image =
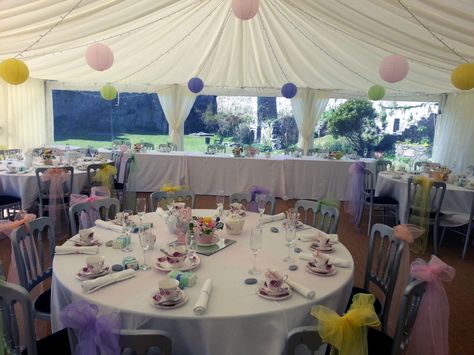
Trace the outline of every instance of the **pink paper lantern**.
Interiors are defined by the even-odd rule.
[[[88,65],[92,68],[98,71],[103,71],[109,69],[112,65],[114,60],[114,56],[112,50],[107,46],[101,43],[95,43],[87,48],[85,56]]]
[[[406,58],[400,55],[391,55],[386,57],[385,57],[381,64],[379,68],[379,74],[382,79],[387,82],[392,83],[398,82],[404,79],[408,73],[409,68],[409,64]]]
[[[257,14],[259,7],[259,0],[232,0],[232,9],[236,17],[242,20],[248,20],[252,18]]]

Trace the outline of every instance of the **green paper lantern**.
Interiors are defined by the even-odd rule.
[[[382,99],[385,95],[385,90],[383,86],[379,85],[374,85],[368,89],[368,98],[371,100],[378,100]]]
[[[117,91],[113,86],[109,85],[106,85],[102,87],[100,91],[101,97],[105,100],[109,101],[113,100],[117,98]]]
[[[3,61],[0,66],[0,76],[8,83],[13,85],[17,85],[21,84],[27,80],[29,76],[29,70],[26,64],[22,61],[14,58],[10,58]]]

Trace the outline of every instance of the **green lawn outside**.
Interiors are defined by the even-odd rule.
[[[147,142],[155,144],[155,149],[157,149],[159,144],[163,144],[169,142],[169,137],[166,135],[155,135],[133,134],[124,134],[119,137],[123,139],[129,139],[133,143]],[[69,139],[65,140],[56,140],[54,144],[68,144],[72,146],[77,146],[86,148],[89,146],[96,148],[110,148],[112,145],[110,141],[91,140],[81,139]],[[184,138],[184,150],[192,152],[205,152],[207,148],[205,141],[205,137],[185,135]],[[211,144],[214,140],[217,136],[211,137]]]

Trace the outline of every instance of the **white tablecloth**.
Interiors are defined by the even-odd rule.
[[[325,197],[337,200],[348,200],[347,185],[349,178],[348,168],[355,160],[330,160],[306,156],[299,158],[280,155],[272,155],[269,159],[262,156],[251,158],[237,158],[224,154],[208,155],[197,153],[174,152],[170,153],[150,152],[146,153],[136,153],[136,181],[135,186],[130,186],[130,190],[142,192],[151,192],[156,191],[167,182],[174,184],[187,184],[196,194],[215,195],[218,190],[222,190],[228,195],[238,192],[247,192],[252,185],[262,186],[268,189],[273,196],[285,199],[301,199],[305,198],[318,199]],[[366,166],[375,172],[375,159],[365,159]]]
[[[378,177],[376,187],[376,195],[382,195],[391,197],[395,199],[399,202],[399,218],[402,223],[406,223],[407,201],[408,196],[407,193],[408,186],[407,182],[409,175],[404,174],[401,179],[394,179],[392,173],[381,172]],[[471,190],[451,184],[447,183],[445,195],[441,208],[441,212],[446,214],[461,213],[470,213],[470,211],[474,190]]]
[[[35,207],[35,202],[38,196],[38,187],[37,180],[34,169],[24,175],[23,173],[17,174],[10,174],[5,170],[0,170],[0,194],[5,194],[21,198],[22,202],[22,209],[27,209]],[[74,174],[72,193],[80,193],[83,188],[87,183],[87,176],[86,171],[82,171],[75,169]]]
[[[182,355],[191,354],[239,355],[244,354],[274,355],[283,353],[287,332],[295,326],[315,323],[310,314],[311,305],[322,304],[342,312],[350,295],[353,279],[353,268],[338,268],[336,276],[321,277],[307,273],[304,268],[305,260],[296,260],[299,270],[292,272],[288,270],[288,264],[282,261],[287,254],[283,233],[270,233],[270,226],[281,226],[281,221],[264,225],[263,244],[256,263],[261,270],[272,267],[289,274],[291,278],[313,289],[316,293],[316,298],[309,300],[296,293],[285,301],[269,301],[256,295],[256,285],[244,285],[244,280],[249,277],[248,270],[253,264],[253,256],[249,248],[249,230],[257,221],[257,215],[249,213],[242,235],[231,237],[236,243],[208,257],[200,255],[201,263],[197,269],[198,279],[196,286],[183,289],[189,297],[188,303],[179,308],[167,310],[157,309],[150,304],[150,299],[160,279],[167,277],[166,273],[154,269],[146,272],[139,271],[134,278],[109,286],[90,294],[84,293],[74,274],[85,264],[86,255],[59,255],[54,258],[52,292],[52,327],[54,332],[62,328],[59,318],[60,310],[72,301],[85,300],[98,305],[100,312],[119,311],[123,328],[149,328],[162,329],[171,333],[174,353]],[[135,255],[141,262],[143,254],[137,242],[137,236],[132,236],[134,252],[126,254],[118,250],[101,246],[99,252],[105,256],[107,265],[119,263],[124,256]],[[213,287],[206,313],[199,317],[192,312],[204,282],[208,278],[212,279]],[[155,213],[147,213],[145,221],[154,223],[158,241],[161,247],[174,239]],[[333,255],[353,262],[351,255],[342,244],[338,244]],[[116,236],[112,231],[96,228],[96,236],[104,242]],[[148,260],[153,261],[160,253],[158,247],[148,253]],[[194,210],[197,215],[210,215],[212,211]],[[308,243],[298,242],[300,247],[307,251]],[[225,230],[220,232],[220,236],[226,236]]]

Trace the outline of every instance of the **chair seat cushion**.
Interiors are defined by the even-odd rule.
[[[36,311],[49,314],[51,313],[51,289],[49,289],[45,291],[35,300],[34,307]]]
[[[398,201],[390,197],[386,196],[378,196],[373,198],[373,203],[375,204],[394,205],[398,205]],[[366,198],[366,202],[370,203],[370,198]]]
[[[123,190],[124,186],[124,185],[123,183],[115,182],[114,182],[114,188],[116,189]]]
[[[391,350],[393,345],[393,338],[379,330],[375,329],[369,327],[367,332],[368,344],[368,354],[371,355],[387,354],[391,354]]]
[[[351,294],[346,311],[349,309],[353,299],[354,295],[360,293],[366,294],[370,294],[371,292],[363,288],[355,287],[355,285],[352,289]],[[376,313],[380,316],[380,315],[382,311],[382,306],[379,300],[376,297],[374,304],[374,309]]]
[[[0,206],[7,205],[9,205],[17,203],[21,203],[21,198],[15,197],[16,196],[4,195],[0,195]]]
[[[66,328],[61,330],[43,338],[37,341],[37,345],[38,355],[60,354],[63,355],[71,355],[70,345],[68,336],[68,332]],[[27,355],[27,350],[25,349],[22,353],[22,355]]]

